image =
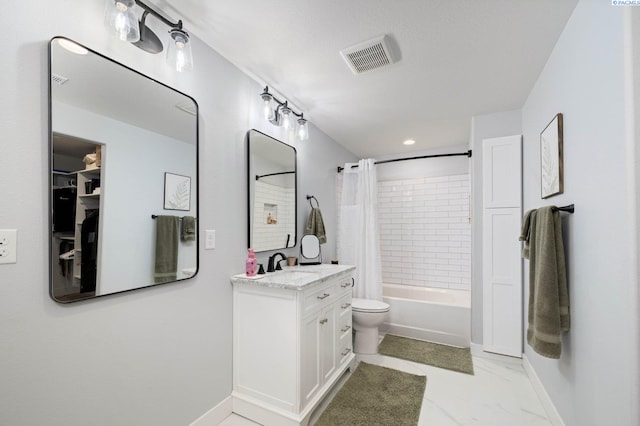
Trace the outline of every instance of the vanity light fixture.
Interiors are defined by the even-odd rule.
[[[193,69],[193,59],[191,49],[190,36],[182,27],[182,19],[175,22],[166,16],[152,5],[139,0],[107,0],[105,15],[105,25],[117,35],[121,40],[130,42],[139,48],[149,53],[159,53],[163,51],[164,47],[158,36],[145,24],[147,16],[151,14],[170,28],[167,55],[167,62],[179,72],[189,71]],[[139,21],[132,9],[137,5],[143,12]]]
[[[277,126],[281,126],[287,129],[292,129],[297,122],[296,133],[297,138],[302,141],[307,140],[309,136],[307,120],[304,118],[303,113],[298,113],[288,106],[288,100],[281,101],[273,96],[269,91],[268,85],[260,95],[263,102],[263,111],[265,119]]]

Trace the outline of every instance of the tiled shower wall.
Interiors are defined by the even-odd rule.
[[[378,182],[378,196],[383,282],[397,284],[470,290],[471,234],[469,201],[470,195],[469,174],[385,181]]]
[[[292,235],[288,246],[292,246],[295,242],[293,240],[295,233],[295,213],[294,209],[295,203],[295,188],[287,188],[256,180],[253,211],[254,211],[253,248],[257,251],[271,250],[275,248],[281,248],[286,246],[286,234]],[[277,223],[268,223],[267,219],[268,213],[271,213]]]

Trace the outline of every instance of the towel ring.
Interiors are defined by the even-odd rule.
[[[308,199],[311,207],[311,208],[320,208],[319,207],[319,203],[315,196],[310,195],[306,195],[307,201]],[[316,206],[314,207],[313,204],[312,200],[315,200],[316,204]]]

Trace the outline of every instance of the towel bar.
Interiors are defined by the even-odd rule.
[[[317,205],[315,208],[319,208],[319,203],[315,196],[310,195],[306,195],[306,199],[310,201],[309,202],[312,208],[314,208],[312,201],[313,200],[315,200]]]
[[[575,210],[574,205],[575,204],[573,204],[569,205],[560,207],[553,207],[552,209],[557,211],[561,211],[573,214]]]
[[[157,215],[151,215],[152,220],[153,219],[155,219],[159,216]],[[179,217],[179,220],[182,220],[183,218],[184,217]],[[193,219],[197,221],[197,218],[195,218]]]

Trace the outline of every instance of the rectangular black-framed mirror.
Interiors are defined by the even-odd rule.
[[[50,209],[50,295],[56,302],[67,303],[187,279],[196,275],[198,267],[198,105],[193,98],[64,37],[54,37],[49,44]]]
[[[296,148],[254,129],[248,131],[248,204],[249,208],[248,219],[248,246],[258,252],[294,247],[297,239],[297,173]]]

